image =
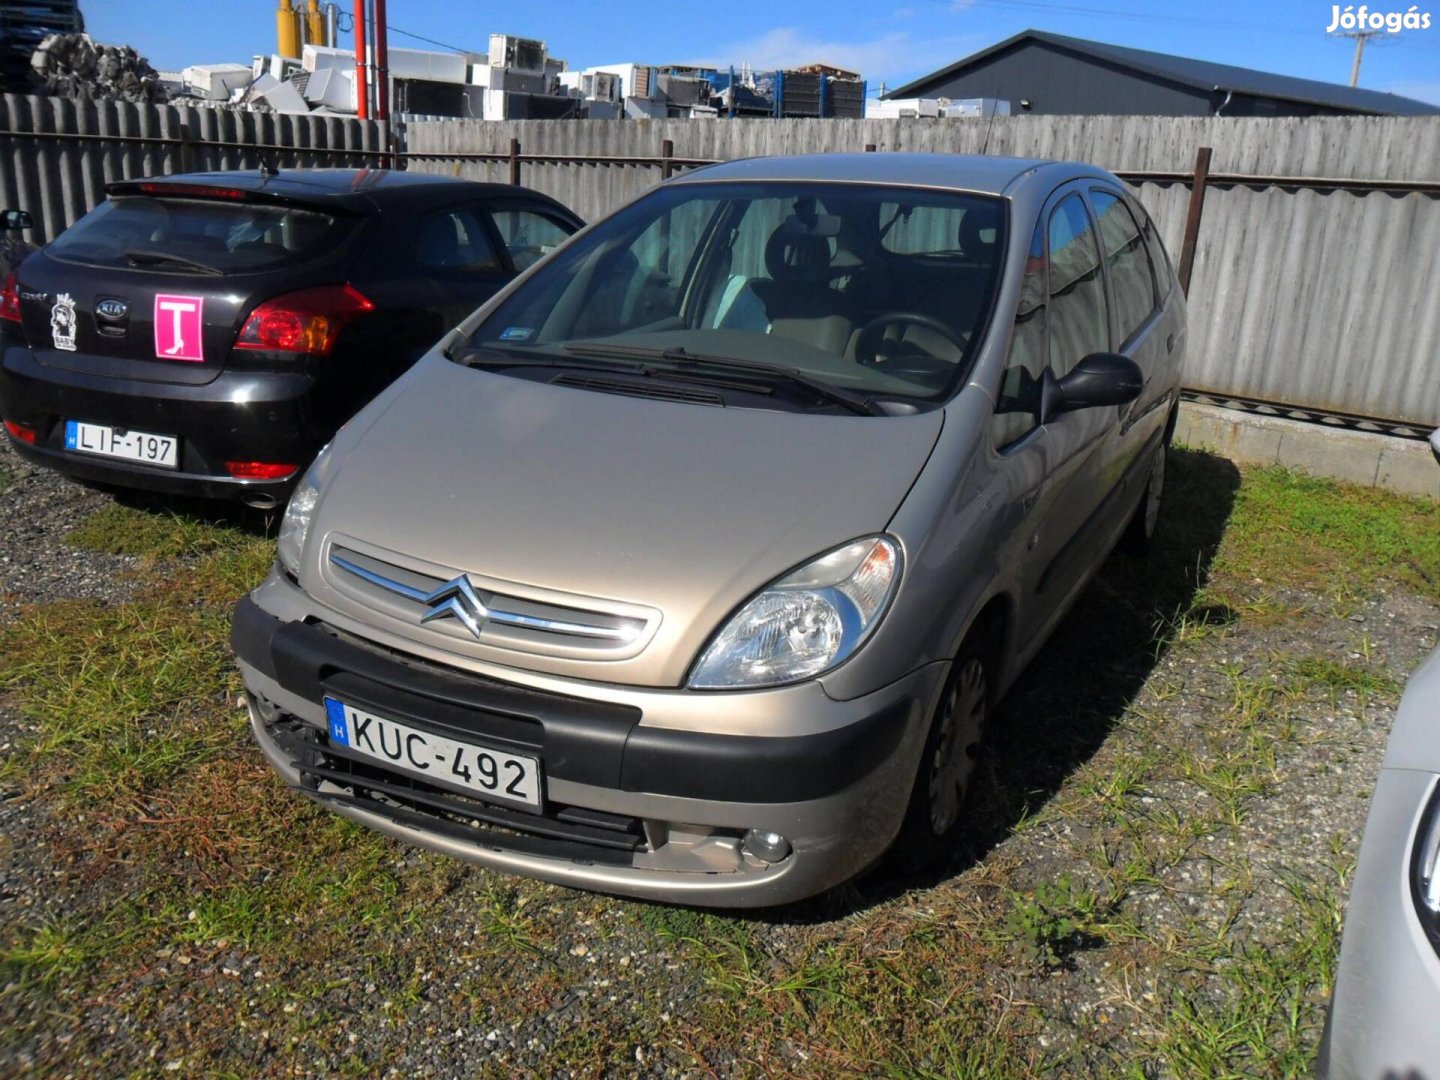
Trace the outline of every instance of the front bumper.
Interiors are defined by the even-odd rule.
[[[31,428],[39,434],[34,445],[10,438],[12,448],[29,461],[85,480],[172,494],[228,499],[270,496],[281,502],[308,464],[345,418],[340,401],[328,401],[319,409],[316,380],[303,372],[226,370],[206,384],[167,383],[115,378],[42,366],[24,345],[6,344],[0,364],[0,416]],[[65,449],[65,421],[73,419],[180,438],[179,468],[173,469],[78,453]],[[277,481],[236,480],[227,473],[225,461],[261,461],[295,464],[295,472]]]
[[[712,722],[696,724],[694,691],[616,688],[507,670],[468,671],[394,652],[328,623],[278,618],[248,598],[236,610],[232,639],[246,687],[256,742],[287,783],[344,815],[394,837],[487,866],[566,885],[671,902],[730,907],[770,906],[810,896],[848,879],[878,858],[893,840],[905,812],[930,712],[946,673],[945,665],[931,665],[874,694],[848,702],[832,702],[815,683],[773,691],[704,695]],[[326,735],[325,695],[362,703],[375,712],[456,737],[535,754],[542,760],[546,806],[541,816],[476,802],[332,753]],[[804,716],[800,734],[744,734],[739,714],[775,708],[776,696]],[[748,829],[781,834],[790,844],[790,855],[772,864],[742,852],[740,840]],[[299,591],[275,578],[255,594]]]
[[[1377,783],[1351,889],[1334,992],[1321,1049],[1318,1074],[1331,1080],[1362,1080],[1440,1075],[1440,967],[1440,960],[1417,915],[1411,893],[1411,861],[1416,832],[1437,776],[1415,770],[1383,769]]]

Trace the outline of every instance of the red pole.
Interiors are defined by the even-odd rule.
[[[376,118],[388,122],[389,116],[388,64],[388,28],[386,12],[386,0],[374,0],[375,30],[376,100]]]
[[[354,30],[356,66],[355,79],[357,117],[361,119],[368,119],[368,89],[366,67],[366,33],[365,0],[355,0]]]

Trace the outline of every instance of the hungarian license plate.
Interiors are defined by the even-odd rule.
[[[68,420],[65,429],[65,445],[67,450],[170,468],[178,468],[178,437],[142,432],[104,425]]]
[[[396,722],[326,696],[329,742],[370,758],[386,766],[439,783],[456,786],[483,799],[513,803],[537,810],[541,807],[540,759],[458,741]]]

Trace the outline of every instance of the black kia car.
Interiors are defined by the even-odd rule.
[[[0,415],[11,444],[26,458],[86,480],[171,493],[244,500],[255,507],[274,506],[340,425],[405,370],[451,326],[583,225],[564,205],[528,189],[411,173],[364,169],[231,172],[130,180],[108,185],[107,200],[6,277],[0,304]]]

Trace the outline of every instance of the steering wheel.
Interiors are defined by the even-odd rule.
[[[858,363],[903,378],[929,380],[949,377],[966,347],[951,328],[937,318],[917,312],[888,312],[874,318],[861,328],[856,339],[855,352]],[[886,343],[884,336],[889,327],[898,325],[922,326],[955,348],[956,358],[952,361],[936,356],[918,344],[897,340]]]

